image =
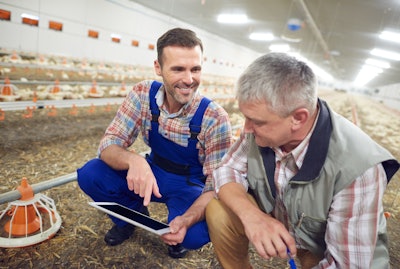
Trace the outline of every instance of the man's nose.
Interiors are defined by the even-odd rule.
[[[192,72],[188,71],[186,72],[184,72],[183,78],[183,82],[188,85],[191,85],[193,82],[193,76]]]

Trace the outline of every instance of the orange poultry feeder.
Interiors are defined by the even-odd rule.
[[[23,247],[36,244],[51,238],[54,236],[61,226],[61,218],[56,209],[54,201],[50,198],[40,193],[34,194],[32,188],[28,183],[26,178],[23,178],[21,184],[17,189],[21,195],[20,199],[9,203],[6,209],[0,214],[0,223],[4,223],[4,231],[0,233],[0,247]]]

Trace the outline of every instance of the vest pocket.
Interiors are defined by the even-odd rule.
[[[306,213],[302,212],[299,217],[297,223],[294,223],[295,229],[298,234],[303,241],[307,242],[307,245],[325,246],[325,234],[327,223],[325,219],[316,218],[308,215]]]

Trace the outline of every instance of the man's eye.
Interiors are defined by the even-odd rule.
[[[254,121],[253,123],[258,126],[261,126],[265,124],[265,122]]]

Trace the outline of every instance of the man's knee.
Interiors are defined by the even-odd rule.
[[[251,268],[250,266],[248,252],[248,244],[249,242],[244,232],[243,226],[240,220],[233,212],[217,199],[213,199],[208,203],[206,210],[206,219],[208,226],[211,239],[220,264],[225,268]]]
[[[98,167],[102,161],[99,159],[93,159],[89,161],[85,164],[85,165],[78,169],[77,170],[77,181],[80,188],[87,193],[89,190],[93,189],[93,184],[96,177],[94,174],[98,171]]]
[[[220,221],[219,212],[220,211],[221,211],[220,201],[214,198],[207,204],[205,215],[206,213],[206,218],[207,224],[209,229],[220,225],[217,223]]]
[[[232,225],[232,214],[229,209],[226,208],[220,200],[213,198],[208,204],[206,208],[206,219],[208,227],[210,233],[219,233],[217,232],[223,230]]]

